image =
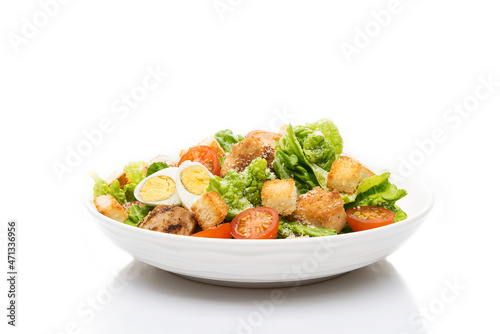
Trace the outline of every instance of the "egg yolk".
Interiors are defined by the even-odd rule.
[[[185,168],[181,173],[180,177],[182,184],[187,191],[193,194],[198,195],[202,195],[206,190],[209,184],[209,179],[210,177],[204,167],[196,165]]]
[[[174,193],[176,189],[175,182],[171,178],[167,176],[162,175],[160,176],[152,177],[145,182],[140,191],[141,198],[145,201],[152,202],[156,202],[165,200],[171,197]]]

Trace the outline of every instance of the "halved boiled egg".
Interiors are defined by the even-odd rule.
[[[149,205],[155,206],[163,204],[170,205],[179,205],[181,204],[178,192],[177,185],[175,181],[179,168],[175,167],[170,167],[159,171],[142,180],[136,187],[134,191],[134,195],[139,201]]]
[[[178,192],[182,205],[190,211],[192,205],[197,201],[206,190],[209,184],[209,180],[212,175],[205,166],[197,162],[192,162],[188,160],[181,164],[178,171],[176,181],[178,188]]]

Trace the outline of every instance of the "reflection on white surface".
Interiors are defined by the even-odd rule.
[[[424,333],[410,323],[410,317],[417,312],[417,308],[405,283],[391,263],[385,260],[325,282],[294,288],[272,289],[246,289],[219,287],[191,281],[134,260],[123,271],[128,272],[139,270],[120,293],[115,294],[111,302],[86,323],[82,327],[84,333],[285,333],[394,333],[398,334]],[[109,286],[119,286],[119,278],[109,284]]]

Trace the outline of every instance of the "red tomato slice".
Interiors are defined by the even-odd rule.
[[[231,235],[237,239],[274,239],[277,234],[279,226],[279,216],[276,210],[268,207],[259,207],[245,210],[236,216],[231,223]]]
[[[275,141],[281,138],[278,134],[271,132],[263,130],[256,130],[249,132],[247,136],[247,139],[252,139],[257,140],[270,145],[274,148],[275,148]]]
[[[181,158],[178,164],[179,166],[185,161],[189,160],[193,162],[198,162],[205,166],[213,175],[219,175],[220,171],[220,166],[218,157],[215,151],[211,148],[207,146],[200,145],[200,146],[191,147]]]
[[[395,213],[385,208],[374,206],[361,206],[359,207],[354,207],[346,211],[347,217],[347,221],[349,225],[353,231],[359,231],[371,229],[387,225],[394,223],[395,217]]]
[[[223,223],[216,227],[212,228],[196,233],[190,236],[196,237],[215,238],[220,238],[229,239],[231,236],[231,224],[229,223]]]

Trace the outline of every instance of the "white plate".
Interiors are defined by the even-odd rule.
[[[398,187],[406,189],[409,195],[397,203],[409,214],[406,220],[387,226],[365,231],[326,237],[290,239],[260,240],[245,240],[200,238],[162,233],[138,228],[115,221],[99,213],[94,206],[90,196],[85,196],[85,205],[104,233],[118,246],[140,261],[190,279],[218,285],[244,287],[281,287],[308,284],[327,279],[371,264],[384,258],[396,250],[416,231],[431,209],[434,201],[431,189],[424,184],[415,180],[408,180],[398,183]]]

